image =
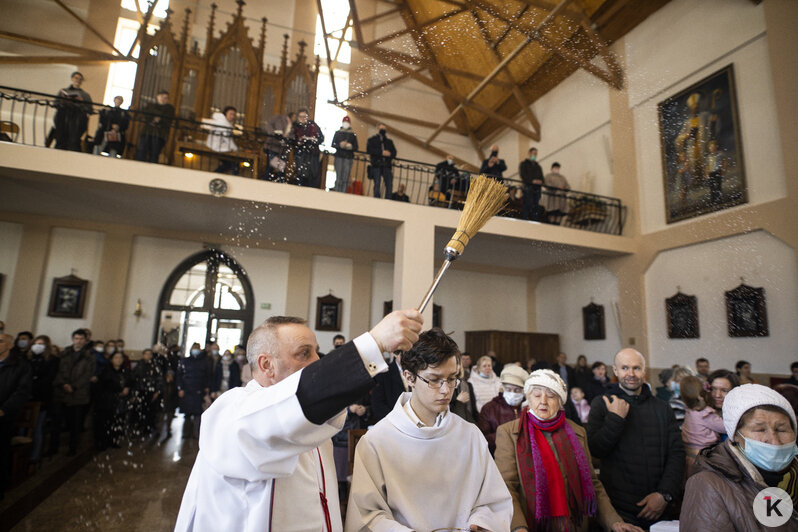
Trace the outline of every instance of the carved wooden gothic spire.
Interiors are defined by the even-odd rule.
[[[184,51],[187,49],[188,33],[190,15],[192,11],[188,6],[185,10],[185,15],[182,28],[181,35],[181,46]]]
[[[284,41],[282,49],[281,62],[281,72],[285,71],[287,67],[287,63],[288,45],[289,34],[284,34]]]
[[[207,54],[211,47],[213,40],[213,33],[214,29],[215,17],[216,10],[218,6],[213,2],[210,7],[211,7],[211,13],[207,31],[206,54]]]
[[[243,8],[246,2],[243,0],[236,0],[236,4],[238,5],[237,11],[236,18],[242,18],[242,14]]]
[[[261,62],[263,62],[265,54],[266,30],[267,18],[262,16],[261,22],[262,22],[260,35],[259,46],[261,54]]]

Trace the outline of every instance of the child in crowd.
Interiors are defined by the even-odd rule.
[[[587,400],[585,399],[585,395],[582,389],[578,387],[572,387],[570,394],[571,400],[579,416],[580,421],[584,424],[587,422],[591,407]]]
[[[725,439],[725,431],[723,420],[708,403],[702,381],[698,377],[686,376],[681,379],[680,386],[681,397],[686,407],[685,417],[682,426],[682,437],[685,449],[688,473],[698,453],[703,449]]]

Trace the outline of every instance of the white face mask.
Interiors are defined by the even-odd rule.
[[[342,129],[349,129],[351,126],[349,122],[342,122]]]
[[[508,392],[504,391],[503,396],[504,400],[511,406],[518,406],[522,402],[524,397],[523,393],[517,392]]]
[[[35,354],[39,355],[43,353],[46,349],[46,345],[44,344],[33,344],[31,347],[31,351]]]

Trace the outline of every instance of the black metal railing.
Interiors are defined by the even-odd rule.
[[[244,127],[229,128],[179,117],[165,118],[139,110],[115,110],[111,107],[58,96],[0,86],[0,140],[35,146],[71,149],[92,154],[153,161],[201,171],[215,171],[259,179],[331,189],[369,196],[374,196],[377,169],[371,166],[369,154],[354,151],[349,179],[335,185],[335,154],[321,149],[317,159],[310,157],[311,164],[318,164],[315,174],[307,170],[307,158],[301,156],[302,147],[295,140]],[[620,199],[545,186],[526,186],[516,179],[504,179],[509,195],[508,207],[500,215],[609,234],[622,234],[626,209]],[[449,171],[445,177],[437,175],[435,165],[395,157],[391,163],[392,192],[404,191],[405,202],[442,208],[460,209],[464,204],[470,180],[475,174],[463,170]],[[157,158],[142,157],[143,141],[159,132],[163,139],[162,148]],[[108,118],[111,113],[117,114],[112,118],[126,126],[115,133],[109,125],[114,121]],[[380,196],[391,198],[381,178]]]

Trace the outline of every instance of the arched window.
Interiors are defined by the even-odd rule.
[[[254,300],[252,288],[246,273],[234,259],[220,250],[211,249],[196,254],[183,261],[172,273],[163,287],[159,301],[159,321],[156,332],[156,340],[166,345],[179,344],[184,351],[196,341],[203,347],[207,341],[214,340],[218,342],[222,352],[239,344],[243,345],[252,329],[254,310]]]

